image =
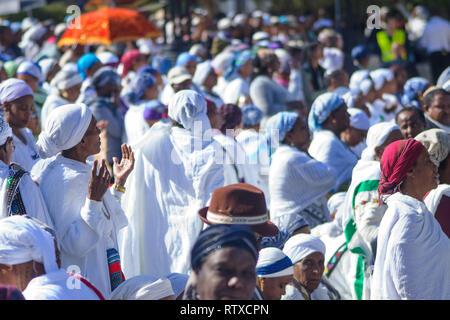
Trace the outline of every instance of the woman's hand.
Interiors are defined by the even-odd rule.
[[[134,154],[130,146],[125,145],[124,143],[121,147],[122,151],[122,158],[120,164],[116,157],[113,158],[114,163],[113,165],[113,169],[115,181],[115,184],[119,186],[124,186],[127,179],[130,174],[134,168],[135,159],[134,158]]]

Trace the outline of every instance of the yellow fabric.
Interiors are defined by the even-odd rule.
[[[381,51],[381,58],[383,62],[387,62],[391,61],[395,59],[395,57],[392,51],[392,44],[397,43],[405,46],[406,40],[406,36],[404,31],[398,29],[393,32],[392,40],[390,39],[386,31],[379,31],[376,35],[378,45]],[[401,58],[406,59],[406,54]]]

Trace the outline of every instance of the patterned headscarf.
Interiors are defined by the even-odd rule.
[[[418,108],[420,108],[419,102],[417,101],[419,93],[420,92],[424,93],[425,90],[430,83],[427,79],[420,77],[416,77],[409,79],[405,84],[403,90],[403,94],[401,100],[401,101],[404,106],[408,105],[412,105]]]

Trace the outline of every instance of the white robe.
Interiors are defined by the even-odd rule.
[[[150,128],[148,124],[145,120],[144,117],[145,106],[142,104],[138,104],[134,105],[130,105],[128,110],[125,115],[124,120],[125,131],[124,129],[125,136],[124,139],[125,143],[131,145],[135,143],[141,139],[145,135],[146,131]]]
[[[216,143],[178,127],[169,127],[165,130],[149,131],[139,145],[135,147],[135,166],[127,181],[127,191],[122,199],[122,204],[127,213],[129,224],[120,234],[120,246],[123,264],[123,272],[127,278],[143,274],[150,274],[161,278],[171,272],[188,274],[190,269],[190,251],[204,225],[198,216],[198,210],[207,205],[214,190],[223,186],[224,179],[222,166],[215,161]]]
[[[228,103],[237,104],[238,100],[241,95],[248,96],[249,98],[250,94],[250,83],[248,80],[244,80],[242,77],[238,77],[227,83],[227,84],[223,91],[222,95],[221,96],[224,102],[224,103]]]
[[[325,164],[310,157],[305,153],[300,151],[294,147],[285,145],[281,145],[272,156],[269,177],[269,187],[271,199],[270,208],[271,220],[281,228],[287,229],[296,217],[304,209],[317,200],[325,196],[335,185],[336,181],[336,177],[332,169]]]
[[[65,270],[61,269],[56,272],[48,273],[32,279],[28,284],[24,291],[22,292],[26,300],[100,300],[97,294],[83,282],[67,274]]]
[[[350,181],[353,169],[357,162],[358,158],[345,143],[340,140],[334,133],[328,130],[315,131],[308,151],[311,156],[317,160],[323,162],[335,171],[337,178],[334,188],[336,192],[343,183]]]
[[[27,128],[20,129],[20,130],[26,141],[25,145],[17,136],[13,134],[13,140],[15,147],[11,161],[20,165],[23,169],[30,172],[33,166],[40,158],[38,153],[38,149],[33,136],[32,132]]]
[[[47,208],[40,190],[35,183],[31,180],[30,175],[27,173],[22,176],[18,186],[24,206],[28,216],[35,218],[52,228],[54,225],[52,220],[48,212]],[[3,161],[0,161],[0,180],[1,190],[0,205],[1,209],[0,218],[8,217],[7,206],[7,200],[6,187],[8,182],[9,168]]]
[[[74,270],[80,270],[80,274],[92,283],[103,295],[107,300],[110,296],[111,289],[107,257],[107,249],[113,248],[118,249],[117,239],[116,235],[120,229],[127,225],[127,220],[118,200],[114,196],[114,191],[111,187],[103,197],[102,201],[88,200],[88,184],[90,177],[91,165],[63,157],[60,153],[48,166],[41,179],[40,187],[50,214],[54,221],[58,243],[60,247],[62,268],[70,272]],[[110,220],[105,216],[110,215]]]
[[[397,192],[386,199],[388,207],[382,220],[378,234],[377,255],[375,261],[373,277],[371,283],[371,299],[390,299],[394,300],[407,299],[446,300],[450,299],[450,240],[442,230],[439,224],[423,203],[409,196]]]

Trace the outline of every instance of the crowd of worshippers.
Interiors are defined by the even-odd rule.
[[[397,24],[398,16],[387,12],[384,29],[373,35],[379,52],[362,43],[345,55],[342,38],[327,18],[279,16],[275,18],[259,12],[216,20],[211,42],[199,40],[188,51],[179,53],[174,61],[164,54],[160,40],[141,39],[124,45],[57,48],[56,43],[66,25],[51,25],[28,18],[20,22],[4,22],[0,27],[0,186],[0,299],[71,300],[217,300],[221,299],[272,300],[450,299],[450,48],[436,47],[448,45],[450,22],[436,16],[426,19],[415,11],[407,29]],[[414,40],[428,48],[432,73],[425,77],[411,72],[405,42],[423,17],[422,35]],[[350,70],[343,67],[346,57],[355,62]],[[191,28],[199,28],[204,25],[197,21]],[[249,23],[251,33],[241,26]],[[448,52],[442,58],[434,52]],[[435,40],[443,35],[447,41]]]

